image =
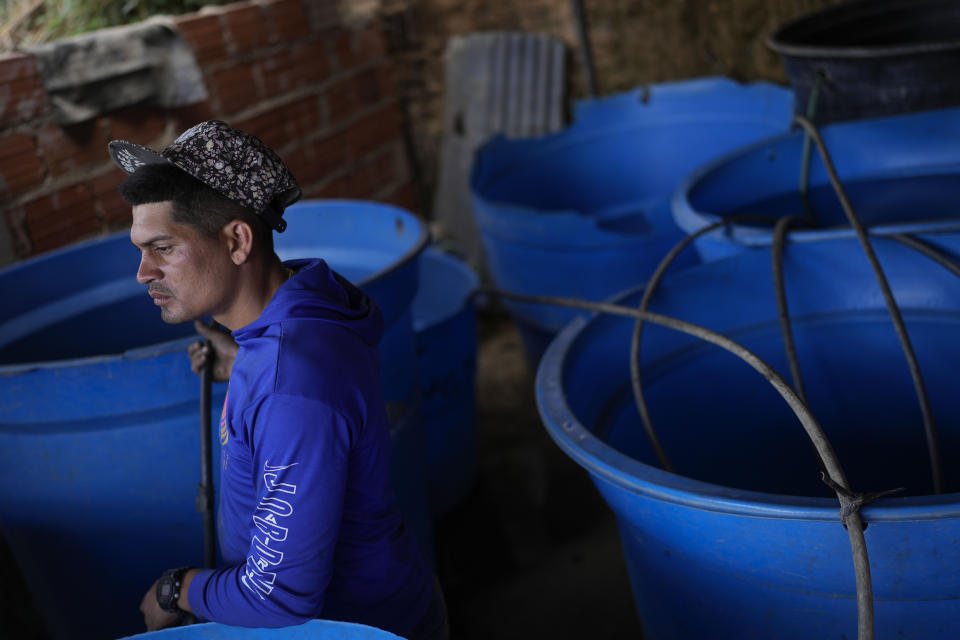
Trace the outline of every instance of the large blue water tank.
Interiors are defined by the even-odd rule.
[[[168,629],[129,636],[122,640],[399,640],[398,636],[376,628],[358,624],[320,620],[314,620],[297,626],[269,629],[255,629],[235,627],[213,623],[200,624]]]
[[[960,191],[960,150],[951,132],[960,130],[960,107],[912,114],[833,124],[822,128],[822,135],[840,179],[860,220],[877,233],[914,232],[960,228],[960,215],[957,208]],[[679,226],[689,233],[735,215],[760,215],[775,219],[793,215],[803,216],[807,210],[800,194],[804,132],[799,130],[734,152],[693,172],[680,183],[672,199],[672,213]],[[791,230],[791,241],[811,241],[853,234],[816,148],[811,148],[808,185],[813,228],[806,230],[800,227]],[[724,257],[750,247],[771,245],[773,224],[757,222],[738,222],[697,239],[695,247],[704,261]]]
[[[602,316],[576,319],[557,336],[540,364],[535,388],[541,416],[552,439],[587,471],[616,515],[636,603],[647,639],[756,638],[854,638],[858,632],[855,581],[848,536],[841,524],[838,501],[820,480],[820,470],[803,427],[772,386],[744,362],[712,345],[647,323],[641,348],[641,369],[651,417],[676,473],[660,470],[638,417],[630,387],[629,356],[633,320]],[[881,499],[863,509],[873,582],[877,639],[955,637],[955,619],[960,611],[960,471],[960,405],[956,401],[955,365],[960,355],[960,287],[954,274],[888,238],[874,241],[903,313],[924,375],[939,430],[946,494],[934,496],[921,414],[908,368],[869,266],[854,239],[789,244],[785,257],[786,286],[802,372],[812,411],[825,430],[854,490],[865,492],[907,487],[904,496]],[[683,271],[664,280],[650,307],[654,311],[707,326],[740,342],[789,379],[772,288],[769,251],[752,251]],[[959,237],[931,236],[924,238],[959,256]],[[642,291],[634,290],[619,302],[636,308]]]
[[[123,232],[41,256],[0,271],[0,294],[6,302],[0,313],[0,530],[10,547],[53,638],[111,638],[143,629],[138,606],[145,590],[167,567],[202,564],[202,525],[194,505],[199,472],[199,380],[190,370],[186,352],[193,331],[191,325],[165,325],[142,287],[134,279],[140,255]],[[404,513],[427,554],[432,552],[432,535],[410,304],[418,285],[417,257],[428,239],[424,228],[413,214],[385,205],[355,202],[305,202],[288,210],[289,231],[278,239],[277,250],[286,257],[321,256],[360,284],[381,305],[387,326],[381,345],[383,389],[393,411],[393,481]],[[221,411],[226,385],[215,385],[212,406],[214,426]],[[219,438],[214,437],[214,457],[219,458]]]
[[[434,249],[428,249],[420,258],[420,287],[413,302],[413,318],[417,344],[418,372],[421,390],[427,446],[429,479],[432,506],[435,514],[448,510],[464,499],[472,487],[477,465],[477,433],[475,384],[477,351],[476,314],[473,295],[479,284],[477,276],[462,260]]]
[[[285,214],[289,227],[285,234],[275,234],[276,253],[284,260],[320,256],[335,270],[357,284],[377,302],[384,316],[385,329],[379,345],[382,388],[391,422],[392,453],[391,476],[399,506],[419,542],[424,557],[431,563],[434,555],[432,512],[430,507],[427,465],[427,443],[417,369],[416,342],[413,320],[413,301],[419,288],[420,258],[429,241],[427,229],[416,216],[400,208],[372,202],[326,200],[300,202],[287,209]]]
[[[478,151],[470,178],[474,212],[484,243],[490,273],[499,288],[522,294],[567,296],[596,301],[645,281],[669,248],[683,236],[670,217],[669,197],[680,180],[699,165],[751,142],[786,132],[792,116],[792,92],[764,83],[742,85],[721,77],[660,84],[608,97],[578,102],[573,125],[560,133],[537,139],[511,140],[497,137]],[[536,362],[552,336],[577,313],[572,310],[510,302],[508,306],[514,316],[532,363]],[[693,252],[682,255],[677,266],[696,263]]]

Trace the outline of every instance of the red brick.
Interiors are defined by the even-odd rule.
[[[95,177],[88,182],[88,187],[94,199],[97,212],[104,225],[107,229],[115,229],[129,226],[131,222],[131,206],[120,197],[117,186],[128,176],[117,167],[108,172]]]
[[[105,121],[98,119],[74,125],[62,127],[51,123],[41,129],[37,134],[37,142],[50,175],[58,177],[71,171],[102,163],[109,160],[107,149],[109,137],[106,131]]]
[[[166,111],[158,108],[140,107],[113,112],[110,117],[110,138],[124,140],[147,146],[149,146],[163,136],[165,132],[167,121]]]
[[[420,207],[420,201],[418,192],[412,181],[395,188],[392,193],[386,196],[383,201],[405,209],[414,213],[421,214]]]
[[[326,79],[330,73],[326,44],[322,39],[302,45],[293,51],[292,62],[306,83],[315,83]]]
[[[204,66],[224,60],[228,57],[228,52],[219,15],[201,14],[194,13],[178,17],[175,21],[182,38],[193,50],[199,65]]]
[[[291,49],[283,50],[263,60],[260,64],[261,76],[264,80],[266,92],[270,95],[282,94],[309,84],[321,81],[328,75],[329,69],[326,56],[325,47],[320,41]]]
[[[326,195],[325,187],[320,185],[312,185],[306,186],[301,184],[302,194],[303,200],[311,200],[329,198],[333,196]]]
[[[272,15],[276,35],[280,42],[288,42],[308,35],[310,27],[309,17],[305,11],[301,0],[273,0],[266,3]]]
[[[354,86],[357,99],[362,106],[370,106],[374,105],[380,101],[382,96],[380,82],[380,67],[364,71],[356,75],[354,79]]]
[[[308,146],[312,163],[305,175],[305,179],[309,183],[325,179],[326,177],[339,171],[349,162],[345,133],[339,133],[313,142]]]
[[[336,35],[334,41],[334,53],[340,70],[350,69],[353,65],[352,39],[351,32],[345,28],[341,28],[336,31]]]
[[[377,69],[379,80],[380,96],[393,96],[396,89],[394,78],[394,70],[391,64],[382,64]]]
[[[324,93],[324,97],[327,107],[328,122],[333,125],[349,118],[357,111],[358,105],[355,91],[354,78],[348,77],[330,86]]]
[[[365,197],[372,197],[385,192],[391,185],[396,175],[394,159],[391,148],[377,153],[374,158],[365,158],[363,164],[353,170],[356,189]]]
[[[259,62],[260,76],[264,82],[264,89],[267,94],[273,96],[289,91],[291,87],[290,71],[292,64],[292,57],[289,50],[284,49],[262,60]]]
[[[329,199],[334,198],[363,198],[367,195],[363,187],[358,184],[358,178],[357,174],[351,172],[337,177],[330,181],[320,186],[311,188],[308,193],[308,197]]]
[[[411,180],[413,176],[410,162],[411,162],[409,151],[405,140],[401,139],[396,144],[394,152],[396,159],[396,173],[395,180],[400,183],[404,183]]]
[[[174,125],[174,130],[176,135],[200,122],[216,118],[211,102],[208,100],[203,102],[175,109],[170,112]]]
[[[319,131],[321,123],[321,108],[318,96],[308,96],[288,104],[285,108],[287,115],[287,120],[298,138],[305,138],[311,136]]]
[[[127,174],[118,168],[114,167],[108,171],[92,178],[88,183],[88,187],[91,193],[94,197],[102,195],[109,192],[116,192],[118,185],[127,178]]]
[[[364,117],[352,124],[348,130],[348,141],[350,149],[358,158],[398,138],[402,134],[400,115],[395,103],[391,103],[385,107]]]
[[[39,79],[33,59],[29,55],[16,53],[0,54],[0,126],[7,126],[29,120],[43,114],[48,105],[46,94]]]
[[[258,102],[259,98],[252,66],[244,64],[240,64],[211,74],[210,78],[213,89],[219,100],[220,112],[225,115],[231,114],[254,105]]]
[[[341,70],[349,70],[370,61],[384,57],[385,53],[385,44],[379,21],[375,21],[362,30],[356,31],[341,29],[336,32],[334,43],[335,54]]]
[[[371,181],[371,185],[374,190],[379,190],[394,183],[399,175],[398,166],[399,159],[397,152],[398,146],[394,145],[385,151],[377,156],[369,165],[369,170]]]
[[[283,162],[302,186],[306,181],[304,177],[310,170],[312,163],[312,159],[309,155],[307,148],[304,146],[299,146],[292,150],[288,150],[283,156]]]
[[[336,0],[308,0],[306,7],[310,17],[310,24],[315,32],[321,32],[330,26],[338,24],[340,20],[340,14]]]
[[[0,83],[5,84],[18,79],[33,77],[37,77],[37,69],[32,57],[30,55],[22,53],[2,53],[0,56]]]
[[[13,134],[0,138],[0,188],[4,189],[9,196],[16,196],[42,184],[44,176],[42,164],[39,159],[35,140],[32,135],[24,134]]]
[[[354,55],[365,61],[384,57],[386,52],[386,46],[382,28],[382,25],[379,20],[374,20],[365,28],[356,32],[353,39],[353,49]]]
[[[36,199],[24,204],[25,218],[25,226],[35,253],[42,252],[66,245],[84,236],[97,232],[100,228],[90,191],[86,184],[79,184],[63,189],[53,194]]]
[[[282,107],[278,107],[252,117],[233,123],[235,127],[259,137],[267,145],[275,150],[280,148],[292,141],[294,137],[291,132],[286,119],[286,110]]]
[[[264,46],[268,43],[268,33],[266,27],[266,18],[260,6],[243,2],[224,7],[221,14],[225,21],[234,53],[247,53]]]
[[[283,160],[294,175],[301,187],[315,183],[324,179],[331,173],[340,169],[344,160],[342,139],[338,141],[335,137],[319,143],[315,142],[306,144],[283,154]]]

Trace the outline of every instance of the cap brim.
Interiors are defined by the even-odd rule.
[[[141,167],[150,164],[173,164],[156,151],[137,144],[121,140],[115,140],[108,143],[108,150],[113,162],[128,174],[132,174]]]

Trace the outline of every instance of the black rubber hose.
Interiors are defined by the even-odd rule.
[[[635,324],[631,340],[630,357],[631,386],[635,402],[643,427],[661,467],[673,473],[674,469],[664,450],[654,427],[645,400],[639,363],[639,351],[643,328],[643,320],[639,318]],[[764,216],[744,215],[731,217],[702,228],[684,238],[673,247],[660,262],[648,281],[638,308],[642,311],[646,311],[653,295],[669,267],[683,250],[698,238],[717,229],[736,222],[763,222],[773,224],[775,218]]]
[[[209,341],[206,341],[208,356],[201,371],[200,422],[201,434],[200,447],[201,469],[201,481],[198,486],[197,501],[197,508],[202,514],[204,541],[204,567],[214,569],[216,562],[216,539],[214,509],[213,475],[212,470],[211,403],[212,380],[214,361],[214,351]]]
[[[960,266],[942,251],[933,246],[910,235],[904,234],[893,234],[886,236],[917,251],[923,255],[933,260],[948,270],[956,276],[960,277]]]
[[[493,295],[521,302],[559,306],[629,317],[663,326],[709,342],[739,357],[763,376],[785,400],[801,423],[819,455],[831,481],[838,487],[837,495],[842,507],[846,506],[845,495],[850,493],[846,478],[838,459],[821,427],[807,407],[786,381],[771,367],[745,347],[722,335],[700,326],[677,319],[620,305],[544,296],[532,296],[515,294],[488,287],[481,287],[477,293]],[[864,536],[862,519],[858,511],[855,510],[844,519],[853,556],[856,582],[858,610],[858,640],[873,640],[873,607],[872,584],[867,548]]]
[[[772,272],[774,284],[774,290],[782,339],[794,388],[801,400],[809,406],[808,400],[799,364],[799,360],[793,336],[792,326],[786,294],[786,290],[783,271],[783,249],[790,226],[802,222],[810,225],[812,218],[809,210],[807,216],[789,216],[779,219],[774,229],[772,247]],[[814,457],[822,472],[827,473],[819,457],[814,450]]]
[[[807,219],[801,216],[788,216],[778,220],[774,230],[772,249],[772,266],[775,294],[777,304],[780,327],[794,388],[802,400],[807,404],[807,397],[800,370],[798,357],[793,336],[786,294],[783,271],[783,248],[788,230],[791,225]]]
[[[903,318],[882,268],[871,245],[866,231],[855,213],[837,174],[830,155],[816,126],[804,117],[797,115],[794,119],[812,138],[818,150],[832,185],[843,208],[849,223],[854,230],[875,274],[885,299],[887,308],[906,357],[922,413],[934,491],[938,495],[943,492],[941,461],[938,437],[933,414],[920,368],[907,331]]]

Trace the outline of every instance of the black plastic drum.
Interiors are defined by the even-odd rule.
[[[805,16],[781,26],[768,40],[768,45],[783,57],[788,78],[795,91],[797,113],[806,113],[811,93],[818,88],[813,121],[821,123],[897,114],[960,105],[960,3],[955,0],[862,0],[840,4]]]

